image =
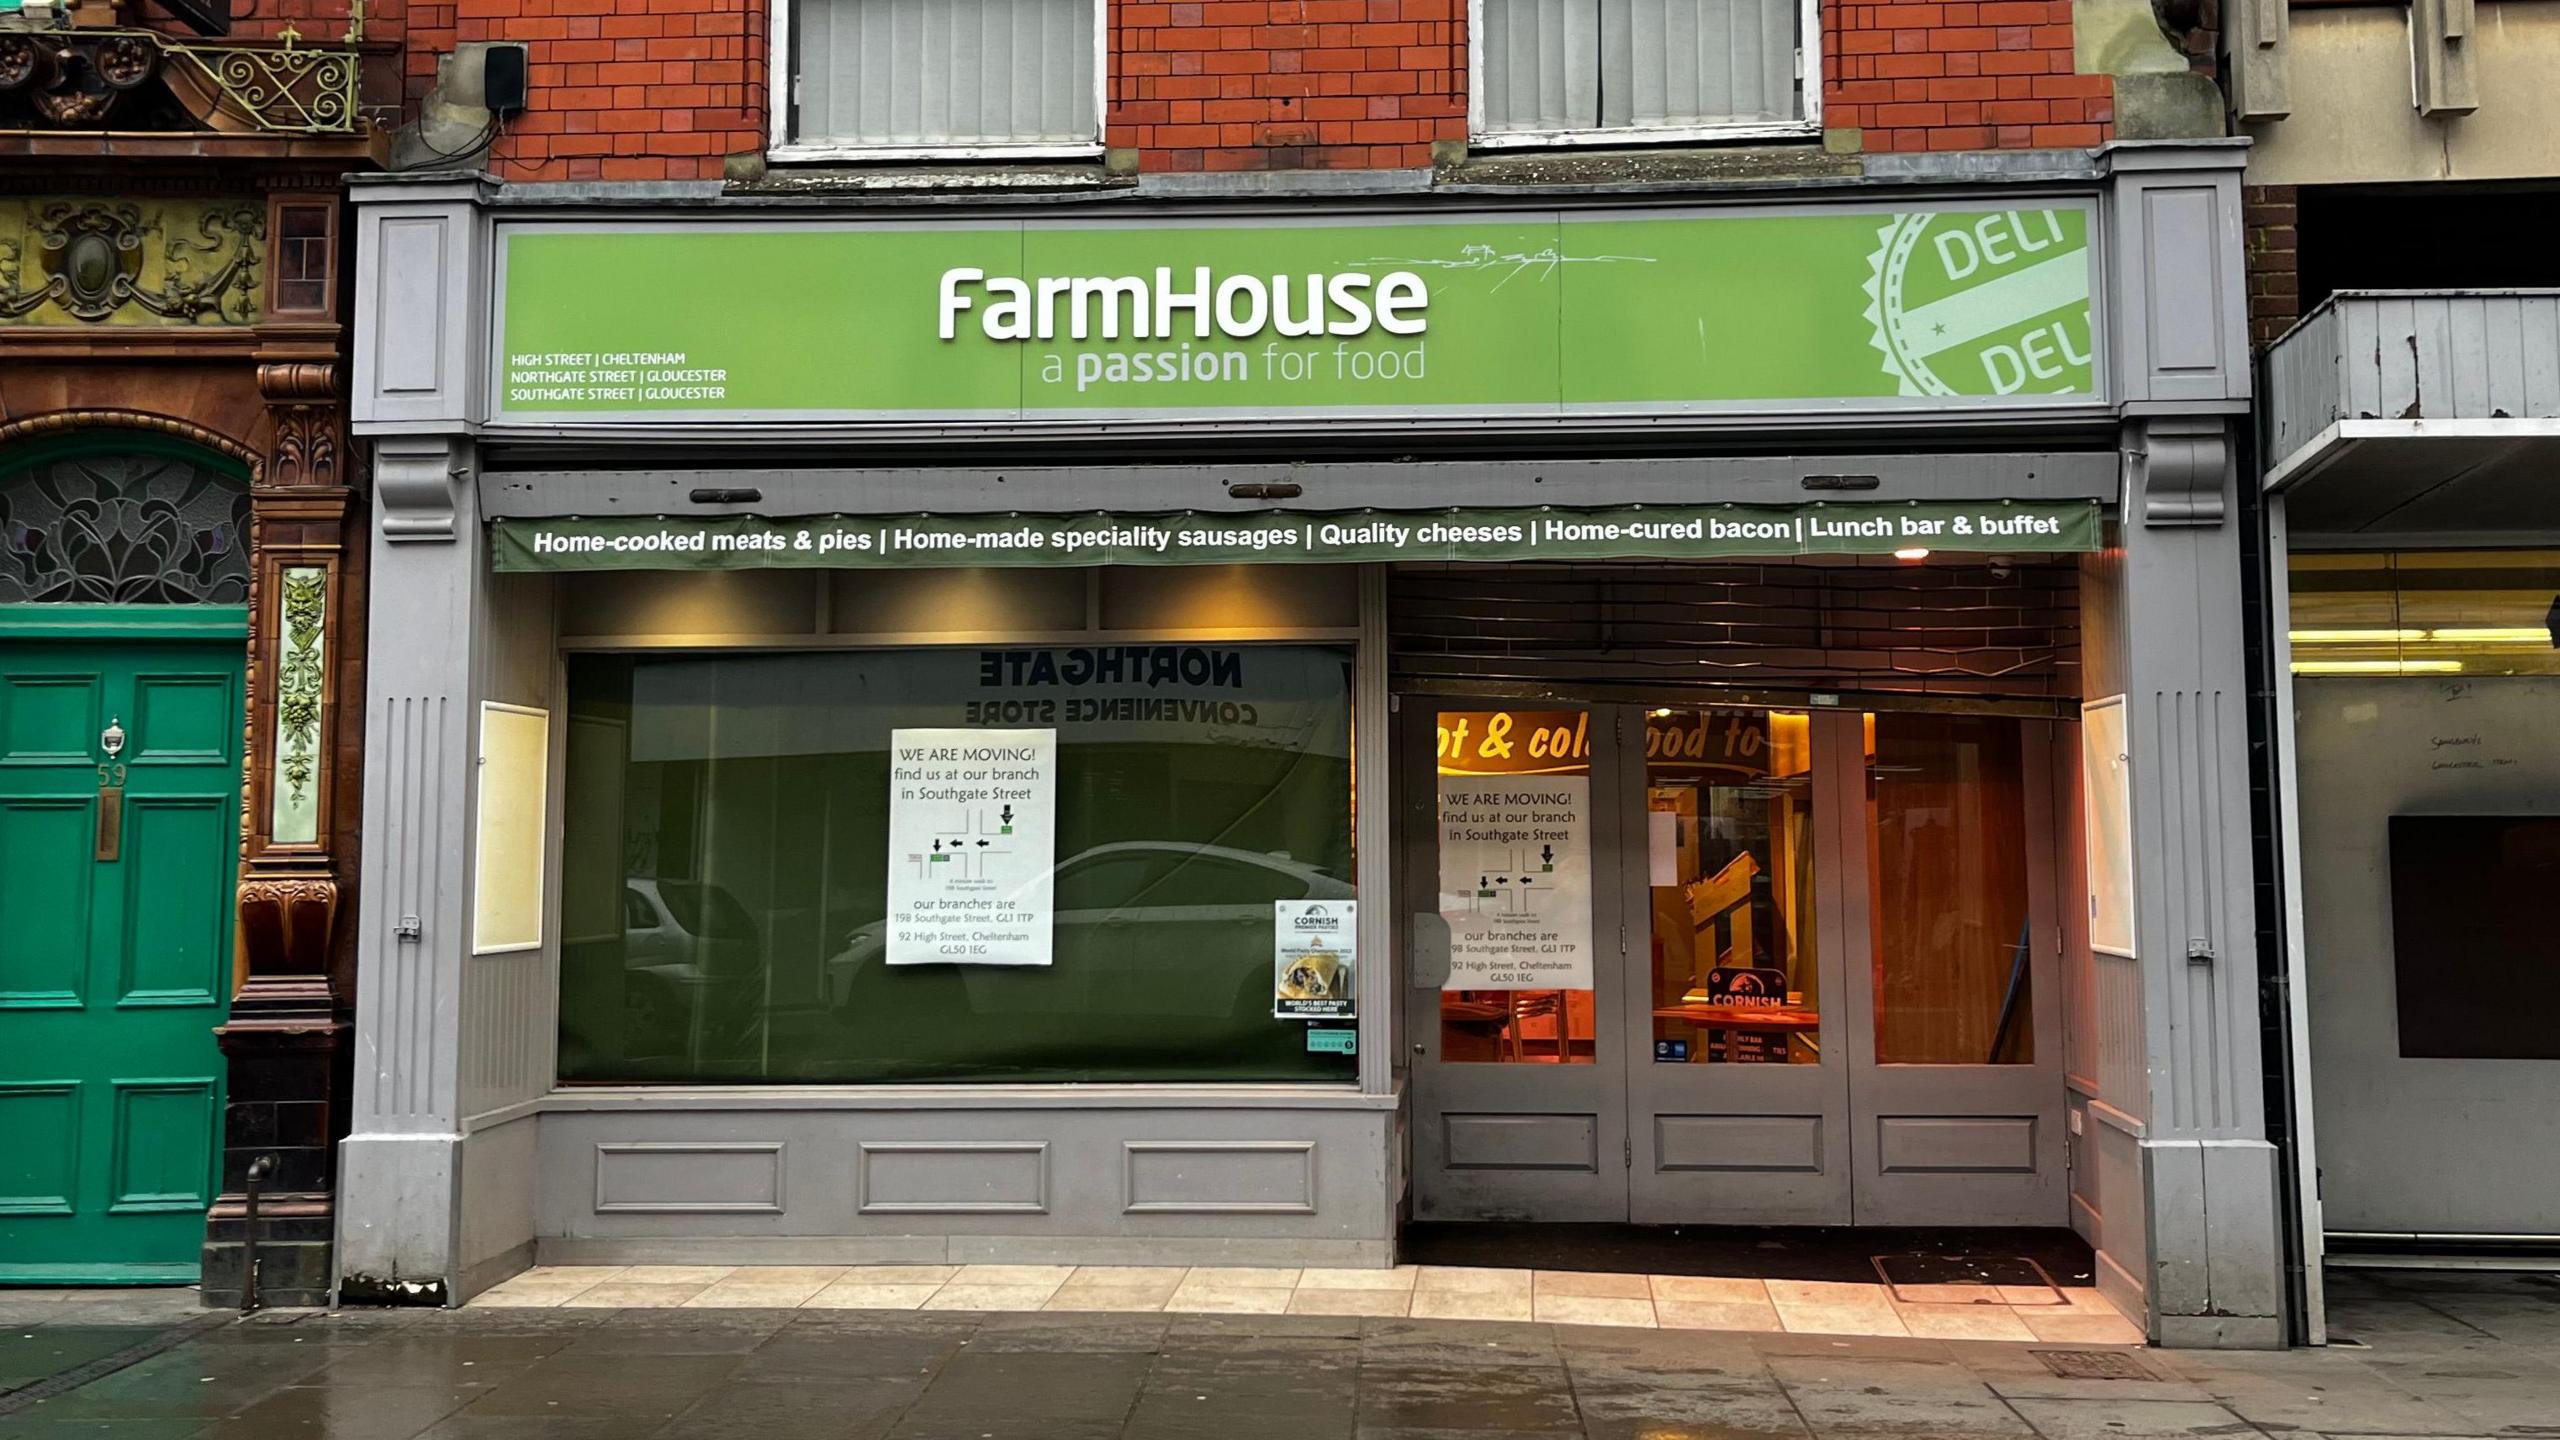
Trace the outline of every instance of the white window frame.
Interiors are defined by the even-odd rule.
[[[1805,117],[1793,122],[1750,122],[1684,127],[1612,127],[1567,130],[1486,132],[1482,70],[1483,0],[1470,0],[1468,22],[1469,148],[1485,150],[1587,146],[1616,147],[1811,137],[1822,134],[1822,61],[1820,0],[1798,0],[1801,41],[1797,48],[1798,79],[1805,98]]]
[[[1093,63],[1095,134],[1091,142],[962,145],[940,144],[894,145],[848,145],[797,141],[790,135],[799,73],[793,43],[793,19],[800,0],[772,0],[769,48],[769,125],[767,159],[776,162],[858,162],[912,160],[982,161],[1093,158],[1104,154],[1102,131],[1107,122],[1109,72],[1108,17],[1111,0],[1089,0],[1093,14]]]

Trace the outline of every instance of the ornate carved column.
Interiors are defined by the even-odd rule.
[[[358,778],[340,773],[340,736],[361,720],[361,553],[351,561],[347,540],[365,533],[343,468],[345,417],[334,363],[298,361],[259,366],[273,436],[260,481],[252,490],[252,614],[239,923],[239,985],[221,1039],[232,1070],[225,1128],[224,1194],[213,1209],[205,1259],[208,1300],[237,1295],[242,1275],[245,1179],[249,1165],[270,1156],[257,1249],[262,1296],[270,1304],[325,1304],[330,1287],[336,1140],[346,1129],[342,1105],[349,990],[339,937]],[[359,710],[351,723],[341,698]]]

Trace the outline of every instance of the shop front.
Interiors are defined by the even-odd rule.
[[[2560,1157],[2549,1144],[2515,1144],[2560,1098],[2560,1046],[2542,1020],[2557,998],[2549,899],[2560,864],[2560,765],[2547,738],[2560,687],[2560,510],[2546,477],[2560,456],[2560,396],[2542,381],[2560,355],[2560,298],[2547,291],[2338,291],[2270,347],[2265,484],[2286,719],[2283,847],[2301,1065],[2293,1080],[2317,1152],[2304,1156],[2303,1243],[2331,1264],[2535,1264],[2560,1242],[2546,1197],[2560,1180]]]
[[[2196,643],[2237,600],[2226,430],[2247,399],[2233,314],[2237,189],[2226,149],[2124,146],[2069,177],[1880,192],[1460,201],[640,207],[457,180],[389,182],[364,191],[360,411],[381,475],[368,803],[367,971],[341,1287],[352,1296],[460,1299],[536,1259],[1387,1265],[1405,1219],[2073,1227],[2090,1237],[2110,1291],[2181,1344],[2279,1339],[2272,1159],[2258,1125],[2246,864],[2238,658]],[[2171,1013],[2211,1024],[2217,1044],[2173,1053]]]

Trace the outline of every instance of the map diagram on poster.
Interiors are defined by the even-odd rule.
[[[1057,742],[1055,729],[902,728],[891,731],[887,965],[954,964],[1046,966],[1052,963],[1054,841]]]
[[[1442,775],[1438,782],[1440,821],[1440,907],[1451,933],[1451,963],[1444,990],[1592,989],[1588,776]]]

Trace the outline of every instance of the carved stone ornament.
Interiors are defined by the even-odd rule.
[[[254,877],[243,880],[239,890],[239,914],[249,977],[233,1003],[233,1026],[255,1025],[260,1016],[328,1018],[333,1005],[327,969],[339,893],[335,880],[314,876]]]
[[[394,542],[451,541],[457,534],[457,491],[470,469],[468,441],[437,435],[384,435],[373,440],[373,491],[384,539]]]
[[[303,362],[260,366],[260,388],[269,401],[276,434],[264,479],[267,484],[277,486],[333,486],[341,484],[341,414],[335,400],[335,368],[325,363]]]
[[[2144,522],[2154,526],[2216,526],[2226,520],[2232,455],[2225,420],[2219,416],[2157,417],[2136,423],[2125,439],[2126,494],[2139,496]]]
[[[264,285],[265,211],[254,200],[140,202],[115,200],[31,200],[0,202],[0,321],[36,324],[101,323],[248,325],[258,322]]]

